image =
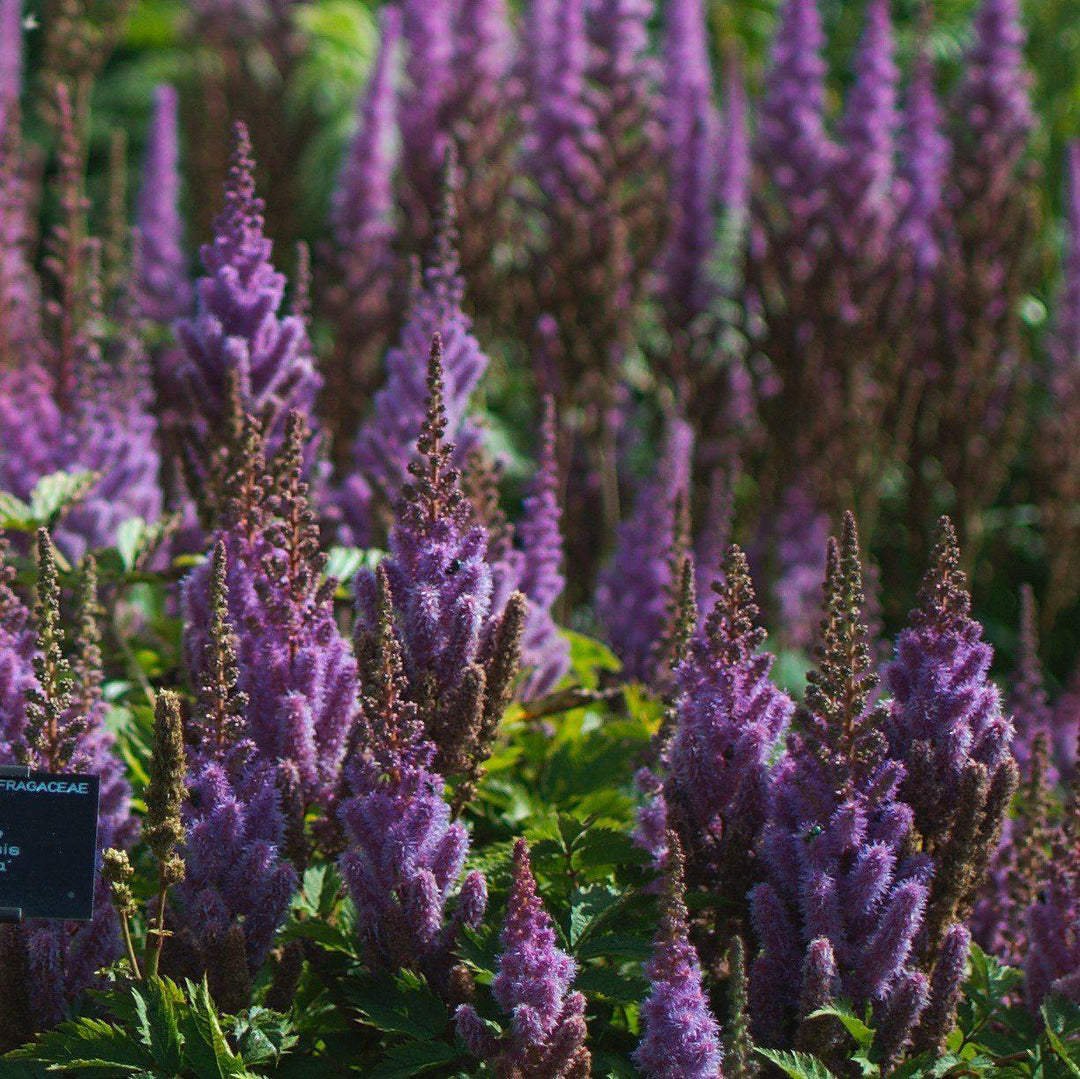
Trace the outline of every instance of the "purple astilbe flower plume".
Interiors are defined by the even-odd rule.
[[[614,651],[624,665],[626,677],[648,683],[657,673],[657,652],[669,627],[671,597],[676,586],[673,557],[681,540],[680,501],[684,506],[689,490],[693,435],[690,425],[677,415],[668,419],[662,452],[653,475],[639,487],[630,516],[618,526],[615,552],[609,566],[602,573],[596,591],[596,609]]]
[[[179,195],[178,95],[171,86],[163,85],[155,88],[153,113],[148,135],[141,183],[136,206],[136,223],[139,231],[138,262],[138,305],[141,316],[165,326],[190,313],[193,294],[183,243],[183,222],[180,214]]]
[[[927,926],[927,948],[932,952],[946,925],[968,916],[1001,831],[1018,773],[1009,749],[1013,731],[1011,720],[1002,712],[999,691],[988,675],[993,651],[982,639],[982,627],[970,617],[970,598],[959,565],[960,555],[951,521],[941,518],[931,566],[920,590],[919,607],[910,614],[909,626],[897,637],[895,659],[887,666],[886,677],[892,696],[884,729],[891,758],[906,769],[901,795],[911,807],[923,850],[935,859],[935,879]]]
[[[201,254],[207,275],[198,280],[196,316],[176,322],[175,331],[184,351],[176,376],[192,416],[192,435],[197,445],[217,446],[229,411],[230,386],[234,386],[243,409],[260,419],[271,452],[281,445],[287,413],[295,408],[310,419],[321,379],[314,367],[303,322],[297,316],[278,317],[286,281],[270,264],[272,242],[264,236],[263,203],[255,194],[250,143],[245,125],[237,123],[234,130],[234,151],[225,190],[225,208],[216,219],[213,242],[204,245]]]
[[[326,558],[320,552],[318,530],[303,475],[308,435],[302,415],[293,411],[287,419],[283,449],[269,470],[263,458],[261,438],[249,419],[218,538],[224,544],[228,562],[229,618],[236,632],[240,690],[247,695],[246,729],[264,762],[290,761],[296,767],[305,803],[320,802],[331,796],[355,720],[357,705],[357,668],[349,646],[336,625],[333,607],[334,579],[321,579]],[[193,571],[181,588],[185,620],[184,649],[188,668],[196,684],[204,677],[210,619],[211,565],[205,564]]]
[[[645,969],[651,983],[650,994],[641,1007],[644,1035],[632,1058],[638,1069],[651,1079],[720,1079],[722,1056],[719,1027],[702,986],[702,972],[696,951],[689,939],[688,914],[683,896],[682,861],[678,840],[673,833],[668,840],[667,877],[653,954]]]
[[[32,661],[35,647],[34,633],[30,623],[30,614],[14,591],[15,569],[6,563],[9,543],[0,536],[0,761],[9,762],[13,761],[25,727],[27,692],[35,683]]]
[[[113,751],[113,737],[105,727],[95,566],[91,558],[82,566],[74,653],[71,663],[63,653],[60,614],[60,590],[52,544],[44,528],[37,536],[38,580],[35,613],[36,642],[30,675],[22,665],[26,650],[24,612],[15,609],[6,581],[0,587],[8,650],[0,664],[15,673],[25,690],[22,716],[12,711],[0,762],[55,772],[85,772],[101,776],[98,840],[102,847],[133,840],[134,822],[130,814],[130,794],[121,761]],[[95,887],[95,913],[90,923],[32,921],[0,929],[0,1044],[6,1051],[62,1020],[74,999],[94,984],[96,972],[120,955],[120,934],[105,882],[98,876]]]
[[[227,548],[220,540],[215,547],[211,567],[210,601],[211,620],[206,639],[202,678],[198,687],[198,716],[191,728],[196,740],[191,753],[187,800],[184,813],[186,840],[182,854],[186,868],[185,879],[173,894],[179,907],[177,947],[191,950],[199,972],[205,971],[220,1006],[236,1011],[249,1003],[250,986],[283,919],[296,882],[296,873],[282,854],[286,831],[274,764],[259,757],[256,745],[246,737],[249,699],[238,687],[239,670],[229,612]],[[242,941],[241,955],[235,954],[230,937],[239,933]]]
[[[472,510],[462,491],[459,472],[451,464],[456,447],[445,440],[448,422],[444,399],[442,339],[437,332],[431,342],[427,375],[427,406],[416,447],[416,459],[408,466],[413,480],[404,487],[396,524],[391,528],[385,566],[410,695],[419,705],[427,736],[438,748],[437,768],[445,775],[466,773],[470,784],[496,730],[516,673],[526,604],[522,594],[513,592],[502,609],[493,608],[494,577],[488,559],[488,537],[484,527],[475,523]],[[376,577],[369,571],[361,571],[356,580],[358,636],[372,633],[376,625]]]
[[[21,94],[23,69],[22,42],[22,0],[0,0],[0,126],[5,122],[7,109],[13,102],[17,102]]]
[[[1080,528],[1072,511],[1080,500],[1080,463],[1075,452],[1070,452],[1072,440],[1070,434],[1080,421],[1080,141],[1073,141],[1068,148],[1068,186],[1066,204],[1066,243],[1063,260],[1063,280],[1057,303],[1050,348],[1051,364],[1047,384],[1051,408],[1042,420],[1043,434],[1038,441],[1039,468],[1046,489],[1040,507],[1049,558],[1050,578],[1046,594],[1046,615],[1051,618],[1066,607],[1080,588]]]
[[[756,546],[767,548],[757,561],[770,566],[770,572],[762,578],[771,582],[770,591],[776,622],[782,629],[784,644],[807,651],[815,640],[817,611],[823,562],[822,555],[829,532],[829,516],[815,503],[806,483],[794,483],[785,491],[775,518],[764,530],[764,534]]]
[[[23,365],[40,358],[43,349],[41,320],[40,283],[32,267],[30,248],[32,235],[28,187],[24,170],[17,85],[13,96],[5,97],[4,85],[0,82],[0,354],[11,358],[5,366],[12,366],[12,359]],[[0,15],[0,32],[4,33],[3,50],[9,53],[14,49],[15,57],[8,56],[9,67],[17,61],[16,72],[21,69],[21,4],[5,0]],[[11,31],[9,24],[13,16],[16,22],[14,43],[6,37]]]
[[[1080,1004],[1080,728],[1077,728],[1072,755],[1072,781],[1064,819],[1055,831],[1048,858],[1038,878],[1040,890],[1026,911],[1025,922],[1027,945],[1023,958],[1025,1001],[1031,1011],[1037,1012],[1047,992],[1059,994],[1075,1004]]]
[[[465,420],[469,401],[489,362],[472,332],[472,322],[462,309],[464,287],[457,256],[452,192],[447,188],[433,252],[413,290],[409,314],[398,345],[386,355],[386,381],[375,396],[371,415],[360,427],[353,446],[353,463],[383,509],[395,507],[409,476],[409,469],[426,404],[428,363],[433,335],[440,334],[447,434],[457,447],[458,461],[465,460],[479,443],[479,432]],[[370,527],[370,508],[346,496],[344,510],[353,530],[363,536]]]
[[[888,1012],[894,993],[904,986],[913,944],[920,929],[928,895],[929,861],[909,854],[913,814],[897,795],[905,770],[887,757],[882,706],[870,706],[876,679],[870,672],[870,649],[860,615],[863,599],[857,534],[853,517],[846,514],[842,542],[829,539],[822,638],[786,759],[777,767],[771,816],[758,849],[765,879],[750,892],[752,924],[761,949],[750,974],[752,1010],[760,1041],[771,1046],[791,1043],[793,1020],[805,1020],[806,973],[815,969],[807,950],[817,939],[827,941],[835,964],[835,992],[860,1007],[869,1001]],[[797,1043],[818,1034],[802,1021],[795,1033]],[[803,980],[794,975],[803,966]]]
[[[748,106],[742,66],[738,54],[733,52],[727,57],[725,77],[724,112],[720,141],[719,188],[720,203],[729,220],[741,224],[747,213],[751,175],[751,146],[748,122]]]
[[[722,886],[742,913],[744,897],[753,879],[754,852],[770,808],[770,758],[795,709],[792,700],[768,680],[774,657],[761,649],[766,631],[754,627],[758,613],[745,555],[733,544],[725,557],[722,580],[714,586],[717,598],[702,631],[696,635],[676,672],[678,691],[674,734],[667,751],[668,774],[664,787],[670,825],[678,832],[686,855],[690,885]]]
[[[889,10],[890,0],[872,0],[866,10],[866,25],[855,64],[855,78],[847,99],[840,129],[841,153],[834,172],[833,182],[835,193],[831,206],[836,216],[834,227],[841,252],[848,258],[860,256],[879,261],[886,253],[882,248],[892,221],[894,202],[892,189],[896,151],[895,140],[899,123],[896,102],[899,72],[893,58],[894,42]]]
[[[824,115],[825,103],[824,82],[826,66],[821,54],[825,42],[816,0],[787,0],[781,12],[778,32],[774,40],[759,121],[756,155],[784,203],[790,226],[793,230],[805,229],[822,206],[825,196],[824,183],[837,152],[826,134]]]
[[[928,1004],[914,1033],[914,1043],[916,1051],[940,1054],[947,1035],[955,1027],[956,1007],[961,995],[971,941],[971,932],[964,924],[954,924],[944,934],[934,966],[929,986]]]
[[[541,443],[537,472],[531,489],[524,501],[522,518],[514,531],[523,557],[522,571],[517,586],[530,603],[522,643],[522,667],[530,671],[520,692],[524,699],[540,696],[552,689],[569,668],[569,642],[559,632],[553,617],[553,608],[565,586],[565,577],[562,570],[563,542],[560,526],[561,511],[558,494],[557,434],[553,399],[546,398],[541,426]]]
[[[397,237],[393,183],[400,153],[396,140],[397,93],[395,83],[401,28],[400,9],[387,5],[380,14],[380,44],[370,78],[358,107],[359,121],[337,180],[330,217],[333,249],[329,256],[333,279],[325,284],[327,313],[335,328],[334,356],[329,368],[324,406],[334,433],[334,446],[346,454],[363,406],[370,397],[383,347],[394,326],[399,272],[395,245]]]
[[[399,123],[402,139],[402,171],[405,184],[404,199],[413,234],[422,238],[430,237],[440,197],[440,180],[446,155],[452,144],[450,128],[455,89],[454,52],[456,14],[460,6],[459,0],[404,0],[402,25],[405,48],[405,82],[399,100]]]
[[[900,168],[898,187],[899,216],[897,238],[911,254],[916,274],[922,282],[935,270],[941,257],[941,220],[950,152],[949,143],[942,130],[943,122],[934,84],[934,67],[925,44],[915,58],[904,103],[902,126],[898,141]]]
[[[409,700],[401,647],[395,630],[390,583],[383,565],[376,570],[375,628],[360,640],[365,692],[358,750],[345,766],[347,798],[339,811],[347,842],[340,869],[357,910],[361,937],[373,963],[393,970],[399,967],[422,970],[441,992],[446,989],[454,943],[462,925],[478,928],[486,907],[486,882],[479,872],[471,872],[461,881],[453,916],[446,911],[453,891],[458,888],[468,849],[468,836],[461,822],[452,821],[442,778],[433,768],[436,747],[426,738],[415,704]]]
[[[1048,738],[1052,738],[1054,719],[1051,710],[1040,663],[1037,618],[1038,613],[1033,591],[1029,584],[1024,584],[1020,592],[1020,617],[1017,659],[1008,701],[1008,711],[1013,720],[1014,736],[1011,745],[1012,754],[1021,772],[1025,772],[1030,761],[1033,742],[1039,732],[1043,732]],[[1057,782],[1058,776],[1051,757],[1046,781],[1052,786]]]
[[[501,1010],[512,1017],[508,1031],[496,1040],[472,1005],[460,1005],[456,1013],[457,1032],[471,1052],[495,1067],[499,1074],[512,1074],[527,1079],[583,1079],[590,1074],[591,1058],[586,1046],[585,999],[581,993],[569,991],[577,969],[572,958],[557,947],[553,924],[539,897],[531,869],[527,843],[519,837],[514,846],[512,883],[501,940],[503,949],[492,985],[492,996]]]
[[[1032,246],[1038,227],[1033,172],[1024,157],[1033,122],[1028,76],[1023,61],[1024,34],[1017,0],[982,0],[974,19],[974,40],[964,65],[964,76],[950,101],[952,156],[947,204],[949,224],[947,255],[936,282],[947,317],[928,353],[934,375],[923,411],[934,422],[923,431],[921,453],[939,458],[943,480],[952,492],[960,535],[966,535],[983,507],[990,504],[1006,479],[1024,424],[1024,388],[1030,377],[1030,359],[1021,312],[1022,298],[1031,286]]]

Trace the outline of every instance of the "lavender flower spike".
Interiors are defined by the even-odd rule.
[[[525,500],[523,516],[515,531],[524,558],[522,572],[517,586],[530,602],[522,646],[522,667],[531,670],[522,691],[524,698],[539,696],[553,688],[569,667],[569,642],[560,634],[552,616],[552,609],[566,583],[561,567],[563,552],[558,495],[558,473],[554,401],[549,397],[545,402],[541,431],[542,441],[537,473],[531,491]]]
[[[177,377],[203,436],[216,445],[224,428],[230,379],[235,379],[243,409],[260,419],[271,450],[281,445],[287,412],[296,408],[310,419],[322,378],[315,370],[302,320],[294,316],[278,317],[286,282],[270,263],[272,244],[263,234],[263,203],[255,194],[250,142],[245,125],[237,123],[234,133],[234,152],[225,189],[225,208],[215,221],[214,238],[200,252],[208,275],[198,280],[196,317],[178,321],[174,330],[184,350]]]
[[[0,0],[0,128],[5,123],[9,106],[18,101],[21,93],[23,69],[22,42],[22,0]]]
[[[893,59],[894,43],[889,11],[890,0],[872,0],[866,10],[866,24],[856,63],[855,81],[849,93],[841,126],[842,156],[835,173],[838,237],[849,254],[868,243],[881,244],[890,225],[893,207],[892,186],[896,148],[894,142],[899,120],[896,107],[898,71]],[[879,247],[872,253],[880,258],[885,254]]]
[[[667,626],[671,596],[676,584],[673,572],[673,555],[680,538],[679,503],[688,497],[693,436],[689,423],[678,417],[670,418],[662,455],[653,475],[639,488],[630,516],[619,525],[613,561],[601,575],[596,592],[596,608],[616,655],[622,660],[627,678],[648,682],[656,675],[656,652]]]
[[[938,264],[941,256],[940,218],[944,203],[944,191],[950,153],[949,143],[942,132],[942,117],[934,86],[934,67],[925,45],[915,58],[904,105],[902,129],[899,138],[900,173],[898,238],[911,253],[916,274],[920,281],[925,281]]]
[[[720,879],[739,907],[753,878],[753,854],[771,805],[770,759],[794,712],[794,702],[768,679],[774,657],[760,650],[766,633],[754,625],[758,613],[745,556],[734,544],[727,551],[720,583],[714,586],[717,598],[703,630],[692,640],[687,658],[677,671],[676,727],[667,754],[668,775],[664,789],[669,815],[686,851],[689,883],[708,885]]]
[[[868,1002],[888,1012],[894,1007],[893,995],[909,982],[911,951],[923,922],[931,865],[925,856],[911,854],[912,812],[897,796],[904,773],[902,765],[888,758],[882,733],[883,709],[871,703],[875,685],[867,633],[859,614],[864,601],[857,533],[853,517],[846,513],[842,540],[828,543],[822,638],[788,755],[777,768],[771,814],[759,847],[764,880],[750,892],[752,923],[761,948],[751,972],[752,1012],[760,1041],[783,1046],[811,1036],[802,1004],[811,987],[791,976],[802,965],[806,975],[816,968],[807,962],[816,940],[826,940],[835,961],[835,992],[860,1006]]]
[[[794,221],[804,221],[821,207],[824,196],[823,184],[835,155],[835,149],[828,140],[824,122],[825,98],[824,82],[826,67],[822,55],[824,36],[816,0],[787,0],[780,14],[779,28],[773,43],[759,123],[757,155],[765,167]]]
[[[378,495],[384,508],[395,506],[408,479],[408,467],[414,455],[415,439],[423,418],[427,395],[426,378],[432,339],[436,333],[441,337],[447,436],[457,447],[459,462],[466,459],[478,443],[477,432],[466,424],[466,413],[471,396],[489,363],[472,331],[471,321],[463,311],[464,284],[459,271],[451,192],[447,191],[433,252],[411,296],[409,316],[399,342],[386,356],[386,380],[374,399],[372,413],[357,434],[353,452],[355,467]],[[357,520],[357,528],[368,523]]]
[[[348,847],[341,860],[342,875],[358,911],[361,936],[374,964],[390,968],[407,967],[423,970],[439,989],[446,989],[451,965],[450,952],[461,924],[478,927],[486,906],[486,885],[480,873],[470,873],[461,885],[456,914],[448,917],[448,904],[460,878],[468,848],[468,836],[461,822],[452,822],[441,776],[432,769],[436,747],[426,740],[416,707],[405,695],[407,685],[399,642],[395,633],[389,582],[383,565],[377,569],[375,626],[366,653],[362,732],[359,749],[346,768],[348,798],[340,810]]]
[[[493,1038],[471,1005],[461,1005],[455,1014],[458,1033],[472,1052],[494,1065],[500,1074],[514,1074],[526,1079],[584,1079],[590,1074],[591,1058],[585,1043],[584,996],[569,989],[576,971],[573,959],[557,948],[553,925],[538,896],[525,839],[515,841],[512,883],[501,941],[503,949],[491,992],[500,1009],[512,1017],[509,1029],[499,1041]]]
[[[154,107],[136,210],[136,221],[139,232],[138,263],[138,302],[140,313],[146,318],[164,325],[189,314],[193,293],[183,246],[183,227],[179,204],[179,152],[177,132],[178,96],[172,86],[162,85],[154,91]]]
[[[702,972],[697,955],[688,933],[688,916],[682,892],[682,858],[677,838],[672,834],[668,841],[667,879],[653,955],[645,969],[653,987],[641,1008],[644,1036],[633,1057],[638,1069],[650,1079],[720,1079],[722,1055],[719,1028],[702,986]]]

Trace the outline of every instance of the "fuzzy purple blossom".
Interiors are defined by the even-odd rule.
[[[136,224],[139,231],[138,260],[138,303],[141,316],[165,326],[189,314],[193,295],[183,243],[183,226],[179,202],[180,187],[178,129],[178,96],[174,88],[163,84],[155,89],[152,119],[148,134],[141,183],[136,206]]]
[[[848,94],[840,127],[841,153],[833,176],[834,196],[831,206],[837,217],[835,227],[841,250],[850,257],[862,246],[878,244],[870,256],[880,260],[886,253],[882,248],[892,221],[894,205],[892,188],[896,150],[895,139],[899,121],[896,105],[899,72],[893,58],[895,49],[888,0],[872,0],[866,10],[866,24],[856,59],[854,82]]]
[[[196,285],[197,301],[195,317],[177,321],[175,331],[184,352],[176,375],[203,438],[218,441],[227,412],[230,381],[234,379],[243,408],[261,420],[271,449],[280,445],[287,413],[295,408],[310,419],[321,379],[313,364],[303,320],[293,315],[279,318],[286,280],[270,263],[272,244],[264,235],[263,202],[256,197],[249,137],[245,126],[239,122],[234,129],[234,152],[225,189],[225,207],[215,221],[213,241],[202,246],[201,254],[206,273]]]
[[[363,704],[363,739],[346,769],[346,798],[339,811],[347,846],[340,862],[343,878],[357,909],[360,935],[372,963],[392,969],[403,967],[422,970],[441,989],[445,989],[451,963],[451,950],[462,926],[479,927],[486,905],[486,882],[478,871],[461,878],[469,844],[464,825],[453,820],[444,796],[444,779],[434,770],[435,746],[427,740],[415,706],[405,695],[407,685],[383,576],[373,667]],[[456,911],[450,915],[448,904],[457,891]]]
[[[497,1067],[500,1073],[520,1075],[525,1079],[582,1079],[590,1073],[590,1055],[585,1046],[585,998],[570,989],[577,970],[573,959],[557,947],[553,922],[542,906],[531,869],[526,841],[518,838],[514,847],[512,884],[501,938],[502,949],[491,993],[500,1010],[513,1018],[503,1038],[495,1040],[471,1004],[459,1006],[456,1015],[457,1032],[472,1052]]]
[[[357,707],[357,666],[347,640],[340,634],[334,614],[333,593],[336,582],[321,577],[325,559],[319,550],[318,531],[310,506],[308,486],[303,479],[306,433],[301,417],[293,412],[287,422],[286,439],[274,481],[270,482],[255,435],[236,478],[238,493],[226,508],[217,539],[224,544],[228,565],[229,618],[235,629],[240,688],[247,696],[247,729],[262,761],[291,761],[297,770],[306,803],[327,799],[336,785],[346,745],[353,729]],[[185,618],[184,649],[188,668],[195,680],[203,678],[210,619],[211,564],[207,563],[193,571],[182,586],[182,605]]]
[[[545,404],[541,432],[541,445],[537,470],[531,489],[524,501],[522,517],[515,530],[515,537],[522,553],[522,570],[516,585],[530,603],[522,644],[522,666],[530,671],[521,692],[524,698],[540,696],[553,688],[570,667],[569,642],[559,632],[553,617],[553,607],[565,588],[565,577],[562,569],[563,541],[560,525],[561,513],[558,494],[559,483],[554,405],[549,398]]]
[[[825,193],[825,181],[835,159],[837,151],[828,138],[825,126],[825,63],[822,55],[824,36],[816,0],[787,0],[781,12],[778,31],[773,43],[760,113],[756,154],[785,206],[790,221],[803,227],[822,209]]]
[[[888,1011],[893,994],[904,984],[913,945],[921,927],[929,892],[930,862],[910,852],[913,812],[898,796],[904,767],[887,757],[881,730],[884,711],[870,702],[875,682],[866,631],[859,618],[863,600],[857,536],[853,517],[845,515],[843,541],[829,540],[821,643],[786,759],[776,769],[772,810],[758,850],[765,876],[750,892],[752,924],[761,949],[751,971],[752,1012],[759,1039],[766,1045],[785,1045],[792,1039],[792,1021],[807,1019],[801,1003],[808,985],[794,977],[816,939],[827,940],[835,963],[835,992],[859,1006],[869,1002]],[[798,1023],[796,1038],[807,1034]]]
[[[259,759],[253,744],[231,746],[217,758],[198,759],[190,775],[184,817],[187,836],[182,852],[187,873],[173,895],[179,906],[178,928],[184,945],[194,946],[203,969],[214,969],[222,958],[222,947],[231,929],[240,926],[249,978],[260,969],[286,912],[297,881],[295,870],[283,856],[285,828],[275,766]]]
[[[464,283],[459,268],[451,211],[448,207],[440,224],[434,250],[412,293],[409,315],[397,346],[386,355],[386,380],[374,398],[370,417],[361,425],[353,445],[353,460],[361,482],[347,490],[343,499],[347,520],[356,535],[367,535],[371,528],[372,495],[383,508],[395,506],[409,477],[408,469],[415,452],[415,442],[424,414],[427,397],[428,362],[433,335],[441,335],[448,437],[457,445],[458,461],[464,460],[479,442],[479,432],[465,419],[470,398],[489,363],[472,331],[471,319],[463,312]]]
[[[402,170],[407,189],[407,206],[416,234],[427,237],[438,206],[440,178],[446,155],[452,144],[450,126],[455,89],[454,54],[455,42],[454,23],[459,5],[458,0],[404,0],[402,25],[405,48],[405,85],[400,93],[399,120],[402,139]]]
[[[753,877],[753,853],[771,807],[771,758],[790,721],[795,704],[769,680],[774,656],[760,651],[766,632],[755,627],[757,611],[745,556],[737,546],[730,547],[724,563],[722,582],[716,585],[716,601],[702,631],[692,640],[686,659],[678,666],[675,730],[665,756],[668,772],[663,791],[671,824],[679,833],[687,860],[690,883],[707,885],[721,880],[739,907]]]
[[[892,758],[909,767],[904,796],[915,811],[917,827],[926,840],[939,835],[948,823],[962,772],[972,761],[994,772],[1008,755],[1013,732],[1011,720],[1002,711],[1000,693],[988,674],[993,655],[991,646],[982,640],[982,627],[970,615],[970,598],[958,566],[959,554],[951,525],[943,519],[931,566],[921,590],[919,605],[896,640],[894,660],[886,667],[886,680],[891,696],[884,731]]]
[[[672,598],[676,583],[673,567],[682,528],[680,502],[684,513],[689,492],[693,434],[689,424],[675,415],[669,419],[662,452],[653,474],[638,489],[631,513],[618,527],[615,552],[609,566],[602,573],[596,591],[596,610],[614,652],[622,662],[627,678],[648,682],[656,675],[657,652],[669,623]]]
[[[1020,593],[1020,620],[1017,659],[1008,701],[1008,709],[1014,725],[1014,736],[1011,746],[1013,755],[1022,772],[1026,771],[1031,759],[1033,744],[1040,732],[1049,739],[1053,733],[1054,720],[1041,668],[1037,622],[1038,613],[1030,584],[1024,584]],[[1051,759],[1046,779],[1052,787],[1057,781],[1057,771]]]
[[[943,122],[934,84],[934,67],[928,51],[923,46],[914,60],[904,103],[901,131],[898,140],[900,167],[898,187],[899,215],[897,238],[911,254],[916,274],[923,281],[937,267],[941,256],[941,219],[950,152],[949,142],[943,133]]]
[[[23,70],[22,39],[22,0],[0,0],[0,127],[5,123],[9,107],[18,101],[21,94]]]
[[[32,662],[35,650],[35,641],[29,612],[13,590],[15,570],[4,561],[8,551],[7,543],[0,536],[0,760],[10,762],[15,759],[15,751],[21,740],[26,722],[26,695],[29,689],[36,684]]]
[[[1080,875],[1073,866],[1071,874],[1050,868],[1050,876],[1041,895],[1028,909],[1025,922],[1028,944],[1023,963],[1025,1000],[1031,1011],[1036,1011],[1048,993],[1056,993],[1080,1005]]]
[[[644,968],[652,986],[649,995],[640,1007],[644,1035],[633,1056],[634,1063],[643,1074],[651,1079],[720,1079],[722,1056],[719,1027],[703,987],[701,966],[695,948],[689,939],[688,914],[682,893],[682,886],[676,859],[669,860],[668,879],[652,956]]]
[[[751,169],[751,147],[748,120],[748,106],[742,65],[737,54],[733,53],[728,57],[724,81],[724,111],[719,146],[719,199],[724,212],[731,221],[741,224],[746,215],[750,191]]]

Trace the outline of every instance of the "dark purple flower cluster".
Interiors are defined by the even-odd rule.
[[[501,1071],[528,1079],[583,1079],[591,1073],[591,1056],[585,1045],[585,997],[570,990],[577,969],[573,959],[558,948],[551,919],[538,896],[525,839],[517,839],[514,850],[513,877],[501,939],[503,949],[491,993],[501,1011],[511,1017],[509,1028],[500,1039],[495,1037],[472,1005],[462,1005],[456,1012],[457,1033],[473,1053]]]

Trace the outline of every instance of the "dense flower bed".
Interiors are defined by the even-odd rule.
[[[930,11],[897,29],[888,0],[868,0],[846,81],[830,70],[817,0],[784,0],[763,70],[714,47],[704,0],[402,0],[369,17],[360,2],[191,2],[174,29],[191,69],[153,89],[134,198],[122,131],[102,164],[96,121],[148,15],[134,0],[57,0],[38,9],[0,0],[0,763],[102,777],[94,918],[0,926],[0,1077],[45,1074],[587,1077],[1074,1076],[1080,1068],[1080,699],[1074,656],[1080,579],[1080,143],[1071,145],[1062,229],[1045,229],[1024,32],[1016,0],[980,0],[948,80],[939,73]],[[372,31],[371,60],[324,223],[305,219],[301,166],[321,134],[297,102],[334,19]]]

